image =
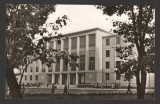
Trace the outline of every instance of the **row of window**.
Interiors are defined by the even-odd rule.
[[[89,47],[94,47],[95,45],[95,34],[90,34],[89,37]],[[86,35],[82,36],[80,36],[80,48],[85,48],[86,46]],[[71,37],[71,49],[76,49],[77,47],[77,37],[73,37],[72,39]],[[69,44],[69,39],[64,39],[64,50],[68,50]],[[56,49],[59,50],[61,49],[61,43],[60,45],[57,41],[56,44]],[[53,48],[54,44],[54,42],[52,41],[50,42],[49,43],[49,48]]]
[[[110,80],[110,73],[105,73],[105,80]],[[121,75],[117,73],[116,74],[116,80],[121,80]]]
[[[106,57],[110,57],[110,50],[106,50]],[[116,56],[119,57],[120,55],[120,53],[116,51]]]
[[[106,61],[105,66],[106,64],[106,69],[109,69],[110,67],[110,62],[108,61]],[[116,61],[116,66],[114,67],[118,67],[121,63],[121,61]]]
[[[121,42],[121,41],[120,37],[116,37],[116,44],[120,44]],[[107,38],[106,41],[106,46],[109,46],[110,44],[110,38]]]
[[[30,75],[29,78],[30,81],[34,80],[33,79],[33,75]],[[38,75],[35,75],[35,80],[38,80]],[[25,75],[25,80],[27,80],[27,75]]]

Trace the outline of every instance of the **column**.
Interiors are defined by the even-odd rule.
[[[62,74],[60,72],[59,77],[59,83],[61,86],[62,82]]]
[[[71,74],[67,73],[67,82],[68,88],[69,90],[70,80],[70,75]]]
[[[79,80],[78,76],[78,72],[76,72],[76,85],[78,85],[78,78]]]
[[[56,75],[52,74],[52,84],[55,83],[55,76]]]
[[[68,53],[70,56],[71,52],[71,38],[69,38],[68,41]],[[70,70],[70,65],[68,65],[68,73]]]
[[[90,36],[86,35],[86,48],[85,61],[85,70],[88,70],[89,66],[89,37]]]
[[[80,56],[80,37],[77,37],[77,56]],[[78,66],[80,62],[80,61],[79,57],[77,60]],[[76,71],[80,70],[79,69],[79,67],[76,67]]]

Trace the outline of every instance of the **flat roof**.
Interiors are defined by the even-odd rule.
[[[88,29],[74,32],[63,34],[61,35],[64,36],[70,36],[71,35],[83,33],[93,31],[99,30],[100,31],[111,34],[112,35],[106,36],[102,36],[104,37],[115,36],[117,34],[114,34],[105,30],[98,28],[90,28],[92,29]],[[56,39],[57,36],[52,37],[54,38],[55,37]]]

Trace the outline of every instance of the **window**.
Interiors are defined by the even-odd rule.
[[[72,38],[71,45],[71,49],[76,49],[77,47],[77,37],[73,37],[75,38]]]
[[[120,37],[116,37],[116,44],[120,44]]]
[[[25,75],[25,80],[27,80],[27,75]]]
[[[76,74],[70,74],[70,84],[76,84]]]
[[[30,80],[32,80],[32,75],[30,75]]]
[[[71,59],[70,65],[71,69],[71,71],[76,71],[76,60],[75,59]],[[72,53],[72,55],[76,56],[76,53]]]
[[[121,64],[121,61],[116,61],[116,68],[119,68]]]
[[[95,70],[95,51],[89,51],[89,70]]]
[[[110,38],[106,39],[106,46],[110,45],[110,39],[108,39]]]
[[[68,70],[68,66],[67,61],[66,63],[64,59],[63,61],[63,71],[67,71]]]
[[[54,41],[50,41],[49,44],[49,49],[53,49],[54,45]]]
[[[52,72],[53,64],[50,64],[52,65],[48,67],[48,72]]]
[[[89,37],[89,47],[91,47],[95,46],[95,34],[90,34]]]
[[[80,36],[80,48],[85,48],[86,46],[86,36]]]
[[[64,39],[64,50],[68,50],[68,39]]]
[[[67,74],[62,74],[62,84],[66,84],[67,82]]]
[[[36,67],[36,72],[40,71],[39,70],[39,67],[37,65]]]
[[[44,64],[42,64],[42,72],[45,72],[46,68],[46,65]]]
[[[116,73],[116,80],[120,80],[121,79],[121,75],[118,73]]]
[[[109,62],[106,62],[106,69],[109,69],[110,67]]]
[[[55,84],[58,84],[59,76],[58,74],[55,74]]]
[[[31,66],[30,68],[30,72],[33,72],[33,68]]]
[[[110,57],[110,50],[106,50],[106,57]]]
[[[55,71],[58,72],[60,71],[60,63],[58,62],[56,62],[56,67]]]
[[[109,80],[109,73],[105,73],[105,80]]]
[[[61,50],[61,40],[57,40],[56,43],[56,48],[57,50]]]
[[[79,65],[79,70],[85,70],[85,52],[80,52],[80,65],[79,63],[80,67]]]
[[[35,80],[38,80],[38,75],[35,75]]]

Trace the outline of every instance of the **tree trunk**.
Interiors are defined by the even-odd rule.
[[[13,68],[11,67],[7,67],[6,72],[6,78],[8,86],[10,90],[10,94],[12,98],[22,98],[22,95],[20,90],[20,86],[19,86],[14,73],[13,70]]]
[[[138,76],[137,74],[136,79],[137,80],[139,83],[137,83],[137,99],[144,99],[145,95],[146,81],[146,75],[147,75],[145,71],[142,70],[140,74],[141,74],[141,77]],[[141,82],[140,82],[140,78],[141,80]],[[139,80],[139,81],[138,81],[138,80]]]

